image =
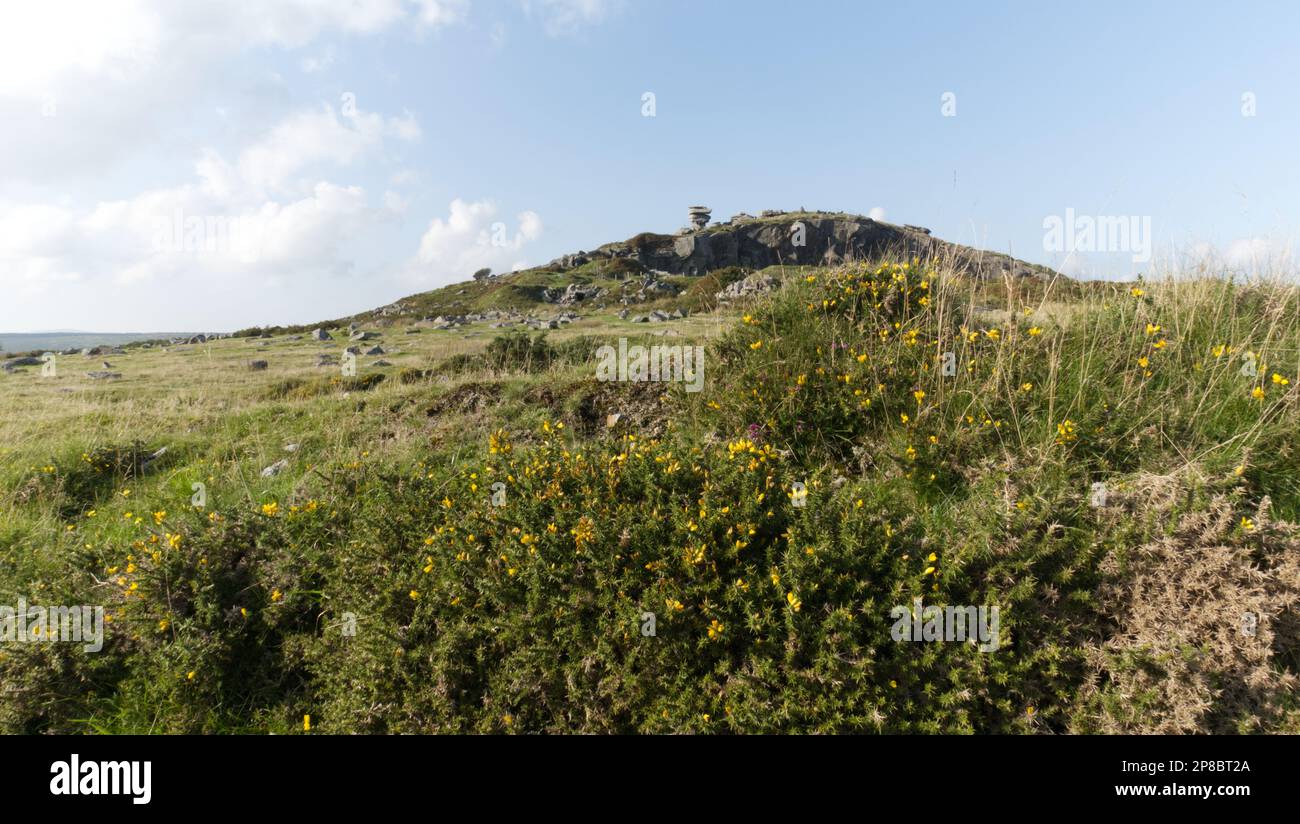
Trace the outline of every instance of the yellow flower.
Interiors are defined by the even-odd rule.
[[[164,511],[158,511],[153,513],[153,517],[156,525],[161,525],[167,513]]]
[[[1031,382],[1026,382],[1021,385],[1021,390],[1025,392],[1033,391],[1034,386]]]
[[[1036,327],[1032,327],[1028,330],[1028,334],[1032,337],[1035,337],[1041,334],[1043,330],[1039,327],[1035,326]]]
[[[1245,530],[1249,531],[1254,529],[1255,525],[1253,521],[1249,518],[1243,516],[1240,521],[1241,527]]]
[[[194,680],[196,673],[195,671],[189,671],[187,674],[187,680]]]
[[[1147,323],[1145,329],[1147,337],[1153,335],[1161,331],[1161,326],[1149,323]]]
[[[271,593],[271,598],[272,602],[277,602],[281,600],[282,594],[280,590],[276,589]]]
[[[1138,365],[1144,369],[1149,366],[1149,358],[1145,356],[1138,358]]]
[[[309,732],[311,728],[311,718],[310,714],[305,714],[303,717],[303,732]]]
[[[1273,373],[1271,377],[1272,382],[1277,385],[1286,386],[1290,383],[1289,379],[1277,373]]]
[[[409,591],[408,595],[411,600],[419,600],[421,596],[417,590],[413,589]]]
[[[1134,287],[1130,289],[1130,294],[1135,297],[1140,298],[1145,294],[1144,290],[1138,287]]]
[[[762,347],[762,340],[757,340],[751,344],[749,348],[752,350],[756,350]]]
[[[792,590],[791,592],[787,593],[786,600],[789,605],[794,612],[799,612],[802,606],[802,602]]]
[[[277,515],[279,507],[277,502],[272,502],[267,504],[263,504],[261,508],[262,514],[269,517],[273,517]]]
[[[917,390],[912,393],[918,404],[919,404],[923,401],[927,394],[922,390]]]
[[[504,430],[499,429],[489,435],[489,450],[490,454],[507,454],[511,451],[512,447]]]
[[[1265,390],[1260,386],[1258,386],[1253,389],[1251,393],[1251,397],[1256,400],[1263,400],[1265,397]]]
[[[720,622],[716,619],[713,619],[708,629],[708,636],[710,640],[715,640],[721,638],[725,630],[725,625]]]

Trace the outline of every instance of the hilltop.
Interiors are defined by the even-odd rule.
[[[522,315],[562,307],[576,308],[645,305],[644,309],[697,310],[715,307],[721,289],[752,274],[767,271],[833,266],[853,261],[893,258],[941,262],[947,267],[983,280],[1006,278],[1050,280],[1061,276],[1047,267],[935,238],[926,227],[885,223],[865,216],[839,212],[768,210],[757,217],[742,213],[724,222],[687,227],[675,234],[640,233],[626,240],[564,255],[541,266],[459,283],[408,297],[376,309],[327,322],[331,325],[382,323],[493,313]]]

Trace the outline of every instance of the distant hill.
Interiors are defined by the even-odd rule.
[[[13,333],[0,333],[0,351],[10,354],[40,350],[47,351],[61,351],[99,346],[115,346],[137,341],[189,336],[193,333],[158,332],[142,333],[103,333],[77,331],[71,332]]]

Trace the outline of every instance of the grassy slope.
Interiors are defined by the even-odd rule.
[[[344,731],[602,731],[851,730],[928,731],[1295,730],[1296,598],[1300,590],[1294,386],[1300,354],[1296,292],[1208,283],[1152,285],[1139,297],[1114,284],[981,284],[897,267],[812,274],[741,317],[705,314],[674,325],[684,336],[651,342],[708,342],[705,391],[691,396],[674,385],[597,384],[582,357],[602,339],[648,332],[605,315],[553,334],[556,362],[527,372],[478,359],[491,333],[385,330],[390,362],[379,384],[347,383],[312,365],[316,353],[342,344],[236,339],[180,351],[138,350],[120,360],[123,382],[95,384],[61,361],[61,377],[0,376],[7,417],[0,425],[0,603],[106,603],[114,624],[105,653],[89,657],[68,645],[4,645],[0,722],[7,730],[293,730],[309,712],[317,729]],[[892,642],[889,608],[918,596],[939,604],[999,604],[1003,648]],[[136,475],[133,442],[168,454]],[[794,480],[809,485],[807,506],[794,507],[787,493]],[[208,508],[188,507],[193,482],[208,484]],[[1259,377],[1241,375],[1244,351],[1256,352]],[[267,480],[258,471],[285,456],[290,469]],[[1243,613],[1261,616],[1255,636],[1239,633]],[[1107,506],[1088,505],[1095,482],[1107,484]],[[942,375],[942,352],[954,352],[957,375]],[[489,502],[496,482],[506,484],[506,506]],[[254,356],[272,362],[266,373],[242,368]],[[652,611],[656,635],[640,632]]]

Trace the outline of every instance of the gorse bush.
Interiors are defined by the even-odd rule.
[[[57,565],[22,582],[57,603],[107,603],[112,629],[100,656],[30,644],[0,659],[0,676],[22,687],[0,698],[0,722],[9,730],[293,731],[308,713],[314,729],[336,732],[1049,732],[1131,730],[1295,731],[1300,542],[1295,472],[1297,306],[1294,292],[1214,283],[1108,289],[1088,303],[980,306],[971,283],[909,263],[802,275],[749,313],[708,352],[705,392],[669,391],[673,422],[656,438],[613,425],[584,429],[550,417],[537,426],[506,420],[482,443],[416,448],[405,461],[335,456],[283,495],[237,506],[156,514],[140,502],[109,531],[84,518],[60,535]],[[995,650],[970,642],[896,640],[894,607],[921,603],[999,608]],[[523,335],[496,339],[484,355],[497,369],[527,371],[586,361],[592,341],[557,346]],[[1196,613],[1204,637],[1185,635],[1173,646],[1149,630],[1160,611]],[[1226,584],[1210,600],[1193,597],[1209,568]],[[1258,635],[1232,636],[1245,610],[1259,619]]]

